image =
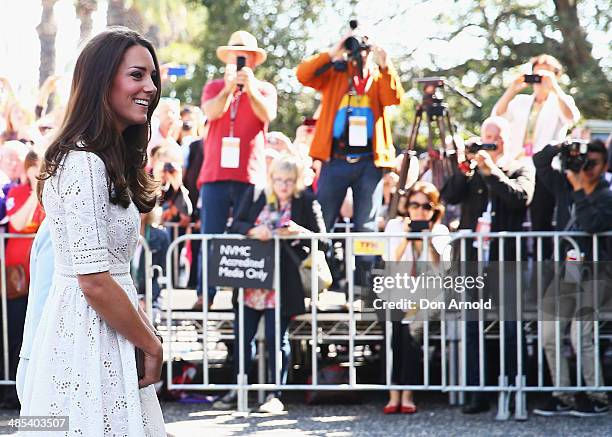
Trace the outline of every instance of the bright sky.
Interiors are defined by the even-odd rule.
[[[478,58],[484,41],[466,31],[450,43],[426,40],[436,31],[437,25],[432,21],[437,11],[449,9],[453,0],[433,0],[412,6],[409,0],[361,1],[354,12],[360,23],[380,23],[369,28],[368,32],[376,43],[386,48],[392,57],[418,48],[412,55],[419,66],[430,66],[430,53],[435,53],[441,67],[449,67],[470,58]],[[40,0],[0,0],[0,76],[7,76],[25,105],[33,103],[38,84],[40,48],[36,27],[40,21],[42,9]],[[56,74],[70,74],[78,53],[79,24],[74,11],[74,0],[59,0],[55,7],[55,17],[58,28],[56,43]],[[313,51],[336,41],[348,28],[348,20],[353,16],[352,12],[329,11],[322,19],[309,49]],[[106,23],[107,0],[100,0],[98,8],[94,15],[94,33],[101,31]],[[595,56],[602,56],[602,50],[609,54],[610,34],[595,35]],[[392,8],[402,10],[409,8],[406,13],[393,20],[380,21]],[[69,93],[69,83],[67,79],[60,86],[60,93]]]

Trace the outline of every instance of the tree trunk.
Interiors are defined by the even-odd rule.
[[[108,0],[107,19],[107,26],[125,25],[127,21],[127,10],[125,6],[125,0]]]
[[[55,72],[55,43],[57,28],[55,21],[53,8],[58,0],[42,0],[42,7],[43,7],[40,24],[36,28],[40,42],[40,56],[39,79],[39,87],[51,75]]]
[[[125,26],[143,34],[144,30],[143,18],[139,10],[133,5],[128,9],[125,5],[125,0],[109,0],[107,15],[107,26]]]
[[[89,39],[92,31],[93,22],[92,17],[93,12],[97,9],[97,0],[76,0],[75,6],[75,10],[76,14],[80,21],[80,33],[79,44],[81,44],[85,41]]]
[[[592,44],[586,39],[586,34],[579,20],[577,8],[577,1],[573,0],[555,0],[555,5],[558,19],[557,26],[563,37],[562,48],[565,53],[566,67],[570,76],[574,77],[578,75],[580,70],[584,69],[585,66],[599,66],[592,55]]]

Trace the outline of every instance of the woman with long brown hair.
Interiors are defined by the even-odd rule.
[[[77,435],[165,436],[163,419],[153,384],[161,378],[162,346],[146,316],[137,303],[137,293],[129,273],[129,264],[139,239],[139,213],[150,211],[155,204],[155,184],[144,170],[150,117],[158,102],[160,93],[159,65],[152,45],[137,33],[126,28],[110,28],[92,39],[84,48],[76,63],[65,121],[46,152],[38,192],[49,221],[55,261],[54,279],[36,333],[29,365],[25,375],[21,415],[26,416],[68,416],[70,433]],[[144,351],[144,376],[138,378],[134,346]]]

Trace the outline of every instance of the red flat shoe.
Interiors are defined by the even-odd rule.
[[[399,412],[400,410],[400,406],[399,404],[397,405],[386,405],[383,410],[384,414],[394,414]]]
[[[412,405],[401,405],[401,406],[400,410],[402,414],[413,414],[417,412],[417,410],[416,406]]]

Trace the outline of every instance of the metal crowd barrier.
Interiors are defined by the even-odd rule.
[[[8,342],[8,323],[7,318],[8,306],[7,294],[6,259],[6,241],[13,238],[24,239],[33,239],[36,234],[24,234],[0,233],[0,298],[1,304],[2,334],[3,366],[4,370],[0,376],[0,385],[14,385],[15,381],[9,378],[10,360]],[[148,317],[152,320],[152,287],[153,273],[156,267],[158,267],[161,274],[161,268],[152,264],[152,252],[143,236],[139,236],[139,243],[142,247],[144,255],[145,291],[145,306]]]
[[[9,374],[10,367],[10,362],[8,342],[8,322],[7,318],[8,312],[7,304],[8,304],[7,296],[6,257],[6,241],[12,238],[29,239],[33,239],[36,234],[18,234],[0,233],[0,272],[1,302],[2,310],[1,314],[2,320],[2,339],[3,361],[3,372],[0,381],[0,385],[14,385],[15,381],[10,379]]]
[[[478,319],[478,346],[479,380],[476,385],[467,385],[466,319],[449,318],[443,310],[438,320],[424,320],[422,342],[423,360],[423,384],[399,385],[392,382],[391,320],[383,322],[386,362],[385,381],[378,384],[358,384],[355,360],[355,347],[358,340],[357,323],[364,320],[376,323],[376,314],[356,311],[354,303],[356,287],[353,273],[355,269],[354,240],[385,241],[386,258],[391,260],[390,239],[408,237],[422,240],[424,253],[429,254],[428,248],[435,236],[429,233],[340,233],[308,234],[298,237],[310,241],[312,251],[316,250],[320,240],[345,240],[345,261],[348,285],[347,308],[348,335],[335,337],[339,341],[345,339],[348,344],[348,383],[337,385],[319,383],[317,346],[321,344],[319,324],[327,314],[319,314],[316,271],[316,266],[312,267],[310,312],[294,318],[293,324],[310,323],[310,335],[301,329],[300,338],[309,340],[311,357],[310,384],[280,384],[281,359],[280,340],[280,293],[275,294],[275,346],[276,374],[271,382],[260,380],[256,383],[248,381],[245,373],[244,334],[242,329],[238,330],[239,357],[237,382],[230,384],[218,384],[210,379],[208,346],[211,334],[216,341],[222,337],[208,331],[216,322],[233,320],[233,314],[227,313],[223,315],[209,311],[207,293],[203,293],[204,303],[201,313],[175,311],[173,305],[173,253],[180,244],[188,240],[202,239],[204,249],[214,239],[245,239],[240,235],[185,235],[172,242],[166,256],[167,267],[165,280],[167,301],[165,313],[167,380],[168,389],[193,390],[221,390],[236,389],[238,393],[238,411],[248,411],[248,390],[277,390],[434,390],[449,393],[450,404],[462,403],[465,392],[493,392],[498,394],[498,419],[505,420],[510,417],[509,401],[511,396],[515,397],[514,417],[519,420],[527,419],[525,394],[529,392],[575,392],[580,391],[599,392],[612,391],[612,386],[604,385],[598,365],[595,377],[596,385],[582,385],[582,349],[580,345],[580,335],[575,353],[577,358],[577,384],[571,386],[545,385],[541,317],[524,319],[522,273],[527,261],[523,260],[523,243],[530,242],[534,244],[534,262],[544,261],[543,242],[547,239],[552,240],[554,261],[561,261],[561,242],[565,241],[576,248],[576,238],[589,238],[593,246],[592,260],[599,261],[599,236],[612,236],[612,232],[595,235],[578,232],[512,232],[490,233],[458,232],[450,235],[449,241],[460,262],[468,261],[468,242],[476,241],[477,261],[484,260],[484,240],[497,241],[499,252],[498,261],[512,261],[515,266],[516,302],[517,311],[516,330],[517,343],[516,356],[518,373],[514,382],[507,379],[505,366],[506,326],[504,319],[494,320]],[[173,342],[179,333],[173,327],[190,318],[202,321],[202,332],[197,337],[202,345],[202,359],[203,383],[182,384],[173,382]],[[523,354],[524,337],[533,343],[533,335],[525,337],[525,326],[537,324],[537,384],[527,385],[525,377],[526,359]],[[485,377],[485,343],[497,340],[499,348],[499,375],[497,384],[487,384]],[[439,383],[434,383],[430,372],[431,348],[437,346],[441,349],[441,371]],[[562,342],[566,335],[560,331],[558,319],[556,325],[556,380],[558,385]],[[602,319],[595,319],[594,328],[595,361],[599,360]],[[238,289],[238,326],[244,326],[244,289]],[[275,266],[280,264],[280,240],[299,238],[275,236],[273,240],[275,251]],[[202,258],[203,290],[208,288],[207,248]],[[536,315],[541,316],[542,278],[537,278],[537,289]],[[517,260],[504,260],[505,246],[514,245]],[[503,300],[505,284],[502,269],[498,292]],[[279,289],[280,269],[274,269],[274,289]],[[260,350],[260,366],[264,353]],[[233,337],[226,333],[225,340]],[[594,313],[601,315],[598,307]],[[360,339],[373,338],[366,335]],[[264,376],[260,368],[260,379]]]

